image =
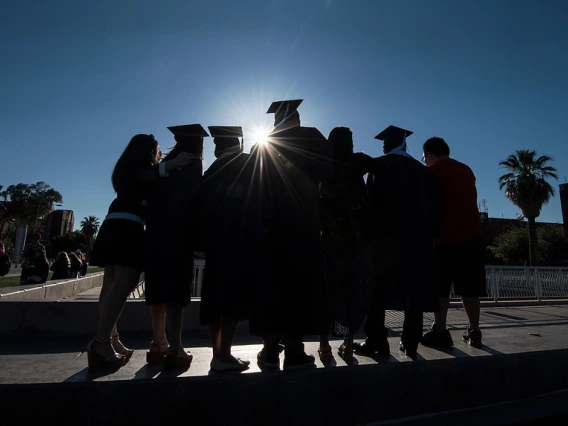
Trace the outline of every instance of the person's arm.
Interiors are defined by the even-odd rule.
[[[152,166],[138,168],[135,172],[135,180],[145,183],[153,183],[162,177],[166,177],[171,170],[182,167],[197,159],[196,155],[185,152],[181,152],[171,160],[163,161]]]

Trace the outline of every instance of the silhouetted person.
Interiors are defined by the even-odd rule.
[[[53,273],[51,279],[54,280],[69,279],[70,277],[71,262],[67,253],[65,252],[59,252],[56,259],[50,268]]]
[[[231,348],[238,322],[249,318],[257,280],[256,275],[260,271],[263,229],[258,188],[253,179],[254,165],[253,156],[243,153],[243,145],[238,138],[243,136],[241,127],[232,126],[210,126],[209,130],[214,139],[216,159],[204,173],[200,191],[200,205],[202,212],[200,226],[203,230],[203,239],[206,262],[201,294],[200,315],[201,324],[208,326],[213,350],[212,369],[218,371],[247,369],[250,362],[234,357],[231,353]]]
[[[49,274],[49,263],[45,255],[45,251],[38,247],[37,247],[28,252],[28,260],[23,268],[22,268],[20,285],[33,284],[41,284],[46,282]]]
[[[434,312],[438,310],[438,296],[432,238],[439,233],[439,202],[436,183],[432,171],[407,153],[406,139],[412,132],[394,126],[390,126],[375,137],[384,141],[383,150],[385,155],[374,159],[372,166],[372,176],[368,182],[370,207],[372,248],[377,276],[377,288],[364,326],[366,343],[353,345],[355,350],[364,353],[378,352],[382,356],[390,353],[385,324],[385,309],[404,311],[404,322],[399,349],[412,358],[416,357],[418,345],[422,335],[423,312]]]
[[[301,127],[297,108],[302,100],[274,102],[266,113],[275,113],[275,126],[266,145],[257,149],[255,155],[260,157],[262,171],[261,182],[266,231],[265,236],[265,253],[268,258],[266,262],[268,277],[255,294],[259,308],[250,320],[251,333],[263,337],[264,348],[258,355],[259,364],[267,368],[279,368],[279,341],[283,341],[285,348],[284,370],[292,370],[313,366],[315,357],[304,352],[303,338],[305,334],[319,335],[328,332],[326,313],[325,289],[322,264],[318,197],[318,184],[329,178],[332,170],[328,144],[324,136],[315,128]]]
[[[6,252],[4,243],[0,241],[0,277],[4,276],[8,274],[11,268],[11,263],[9,255]]]
[[[89,367],[119,367],[124,365],[135,351],[124,346],[120,340],[117,329],[117,322],[120,317],[129,295],[139,283],[144,266],[145,223],[147,198],[155,182],[166,178],[169,171],[185,166],[193,157],[189,154],[182,153],[172,160],[160,162],[162,154],[158,142],[152,134],[138,134],[131,139],[116,163],[112,175],[112,184],[117,196],[111,204],[95,241],[92,253],[91,264],[104,267],[104,277],[99,299],[99,309],[100,315],[95,338],[88,345]]]
[[[347,362],[353,358],[353,335],[361,326],[365,318],[374,287],[375,275],[372,267],[367,233],[369,216],[367,195],[364,177],[369,171],[372,158],[365,153],[353,153],[353,135],[349,128],[340,126],[333,129],[328,136],[328,141],[333,149],[334,173],[329,182],[323,182],[320,187],[320,195],[322,238],[327,289],[329,297],[329,315],[330,333],[335,337],[345,338],[337,353]],[[319,355],[322,362],[330,361],[332,354],[328,334],[320,335]]]
[[[427,140],[423,146],[424,161],[434,173],[440,189],[442,220],[442,236],[435,239],[435,247],[438,277],[440,304],[440,311],[435,314],[435,322],[427,333],[423,336],[422,343],[429,346],[448,347],[453,346],[453,340],[446,326],[450,292],[453,284],[455,293],[461,297],[463,306],[468,318],[468,326],[462,337],[463,341],[477,348],[482,348],[482,334],[479,328],[480,306],[480,297],[486,296],[486,278],[483,251],[481,220],[477,204],[476,178],[469,166],[450,157],[450,148],[442,138],[434,137]]]
[[[38,232],[31,234],[30,240],[25,246],[23,250],[22,257],[22,267],[26,264],[30,258],[32,252],[38,249],[42,250],[45,255],[46,251],[45,246],[41,242],[41,236]]]
[[[173,161],[183,154],[192,156],[192,161],[182,167],[170,170],[166,179],[158,180],[152,187],[148,202],[146,224],[145,300],[150,307],[152,319],[153,339],[147,354],[147,363],[164,363],[164,369],[187,369],[194,356],[184,349],[182,342],[183,309],[191,302],[194,252],[198,236],[197,211],[197,194],[203,171],[202,159],[203,147],[203,138],[210,136],[200,124],[184,125],[167,127],[173,133],[176,145],[164,158],[164,162]],[[166,336],[166,327],[169,332]]]

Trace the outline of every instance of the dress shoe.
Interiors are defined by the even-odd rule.
[[[363,354],[367,354],[372,355],[376,353],[380,356],[390,356],[390,350],[388,340],[385,339],[377,344],[369,344],[368,340],[362,343],[358,343],[354,342],[353,345],[353,351],[357,353]]]
[[[417,347],[406,347],[402,341],[399,346],[399,350],[404,353],[405,353],[405,355],[412,359],[416,359],[417,355]]]

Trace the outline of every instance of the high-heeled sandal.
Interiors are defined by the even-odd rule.
[[[135,351],[133,350],[125,347],[119,339],[119,334],[116,334],[111,336],[111,343],[113,347],[113,348],[118,354],[122,355],[128,359],[130,359]]]
[[[156,364],[163,364],[165,357],[168,352],[169,346],[167,343],[161,344],[157,344],[151,341],[149,350],[146,353],[146,362],[153,365]]]
[[[180,370],[189,368],[193,359],[193,355],[188,351],[186,352],[184,348],[180,348],[173,351],[170,348],[164,358],[164,370]],[[187,355],[180,355],[185,354]]]
[[[124,356],[115,352],[114,354],[108,357],[105,357],[96,351],[96,350],[93,346],[94,343],[108,343],[111,341],[99,341],[93,338],[89,343],[87,347],[88,363],[88,368],[119,368],[125,365],[129,360]]]
[[[341,344],[338,349],[338,354],[344,361],[349,362],[353,360],[353,349],[351,348],[346,348],[345,344]]]

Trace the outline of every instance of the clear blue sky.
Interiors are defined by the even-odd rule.
[[[413,0],[389,1],[381,0],[205,1],[97,0],[5,0],[0,7],[0,185],[44,181],[63,195],[64,207],[75,211],[76,228],[83,217],[94,214],[102,220],[114,195],[110,180],[112,168],[130,138],[137,133],[154,133],[164,150],[175,143],[166,126],[193,123],[207,125],[241,125],[249,136],[256,127],[269,126],[273,117],[264,113],[273,100],[304,98],[300,110],[302,125],[318,127],[325,136],[336,125],[350,126],[354,134],[355,149],[376,156],[382,155],[380,142],[372,138],[391,123],[415,131],[408,141],[411,153],[420,160],[422,143],[430,136],[442,136],[450,144],[453,157],[469,164],[477,176],[479,200],[485,199],[491,217],[516,217],[520,212],[498,190],[499,162],[517,149],[536,149],[538,153],[552,156],[560,178],[554,187],[565,181],[568,170],[568,2],[560,0]],[[562,222],[558,195],[542,210],[540,221]],[[205,138],[205,168],[214,160],[211,138]]]

